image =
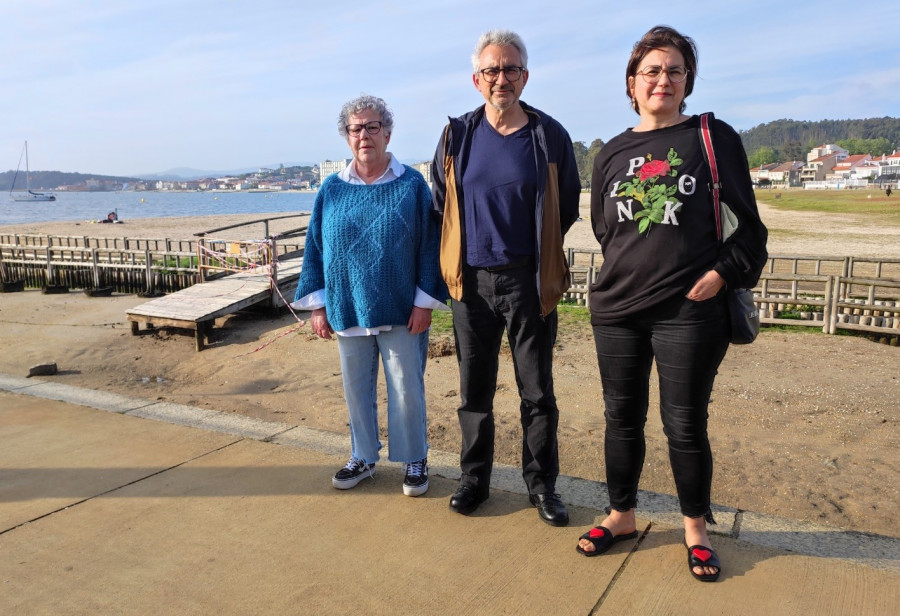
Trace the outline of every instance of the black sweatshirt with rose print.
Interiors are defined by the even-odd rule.
[[[727,288],[754,287],[768,256],[766,249],[767,231],[759,217],[745,153],[738,134],[725,122],[713,120],[711,129],[722,188],[721,197],[739,218],[739,229],[723,244],[718,241],[712,200],[710,174],[699,137],[700,117],[693,116],[681,124],[646,132],[626,131],[615,137],[600,150],[594,162],[591,190],[591,216],[594,233],[601,245],[604,259],[599,275],[591,286],[590,307],[592,325],[614,325],[663,305],[678,296],[684,296],[704,273],[713,268],[725,279]]]

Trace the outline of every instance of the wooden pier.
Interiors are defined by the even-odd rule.
[[[126,311],[133,335],[139,335],[141,323],[148,330],[166,326],[192,330],[195,334],[197,351],[203,351],[216,319],[256,305],[275,308],[285,305],[282,296],[289,302],[293,299],[300,273],[302,257],[298,256],[288,259],[279,260],[276,264],[274,278],[269,274],[271,266],[261,267],[254,271],[241,272],[197,284],[177,292],[157,298]],[[278,292],[273,287],[277,280]]]
[[[222,227],[195,234],[200,238],[197,243],[199,283],[174,293],[158,298],[126,311],[126,315],[131,324],[132,335],[139,335],[141,323],[148,330],[166,326],[192,330],[195,336],[197,351],[203,351],[216,319],[251,307],[260,306],[276,309],[291,301],[296,291],[302,264],[303,249],[299,246],[285,243],[284,239],[305,237],[306,231],[305,225],[273,235],[269,233],[270,221],[294,218],[298,215],[285,215]],[[233,240],[214,239],[211,234],[262,223],[265,240]]]

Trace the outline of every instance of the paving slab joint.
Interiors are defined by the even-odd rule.
[[[629,552],[619,567],[606,586],[589,614],[592,615],[599,614],[605,600],[612,592],[618,580],[624,573],[631,561],[634,555],[639,549],[653,527],[653,522],[649,521],[646,526],[632,546]]]

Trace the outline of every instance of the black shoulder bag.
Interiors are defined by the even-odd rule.
[[[748,344],[753,342],[758,335],[760,326],[759,311],[755,303],[752,290],[746,288],[728,289],[726,295],[730,316],[732,344]],[[712,183],[712,193],[718,239],[721,244],[730,237],[738,227],[739,221],[727,204],[720,201],[720,191],[721,187],[710,129],[710,119],[712,114],[706,113],[701,115],[700,139],[710,168]]]

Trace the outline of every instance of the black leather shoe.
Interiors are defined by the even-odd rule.
[[[569,516],[566,508],[558,494],[552,493],[546,494],[530,494],[529,499],[531,504],[538,508],[538,512],[541,519],[552,526],[566,526],[569,522]]]
[[[452,511],[459,513],[463,515],[468,515],[475,511],[481,503],[488,499],[487,495],[482,496],[477,493],[477,489],[472,486],[466,485],[460,485],[454,495],[451,497],[449,506]]]

